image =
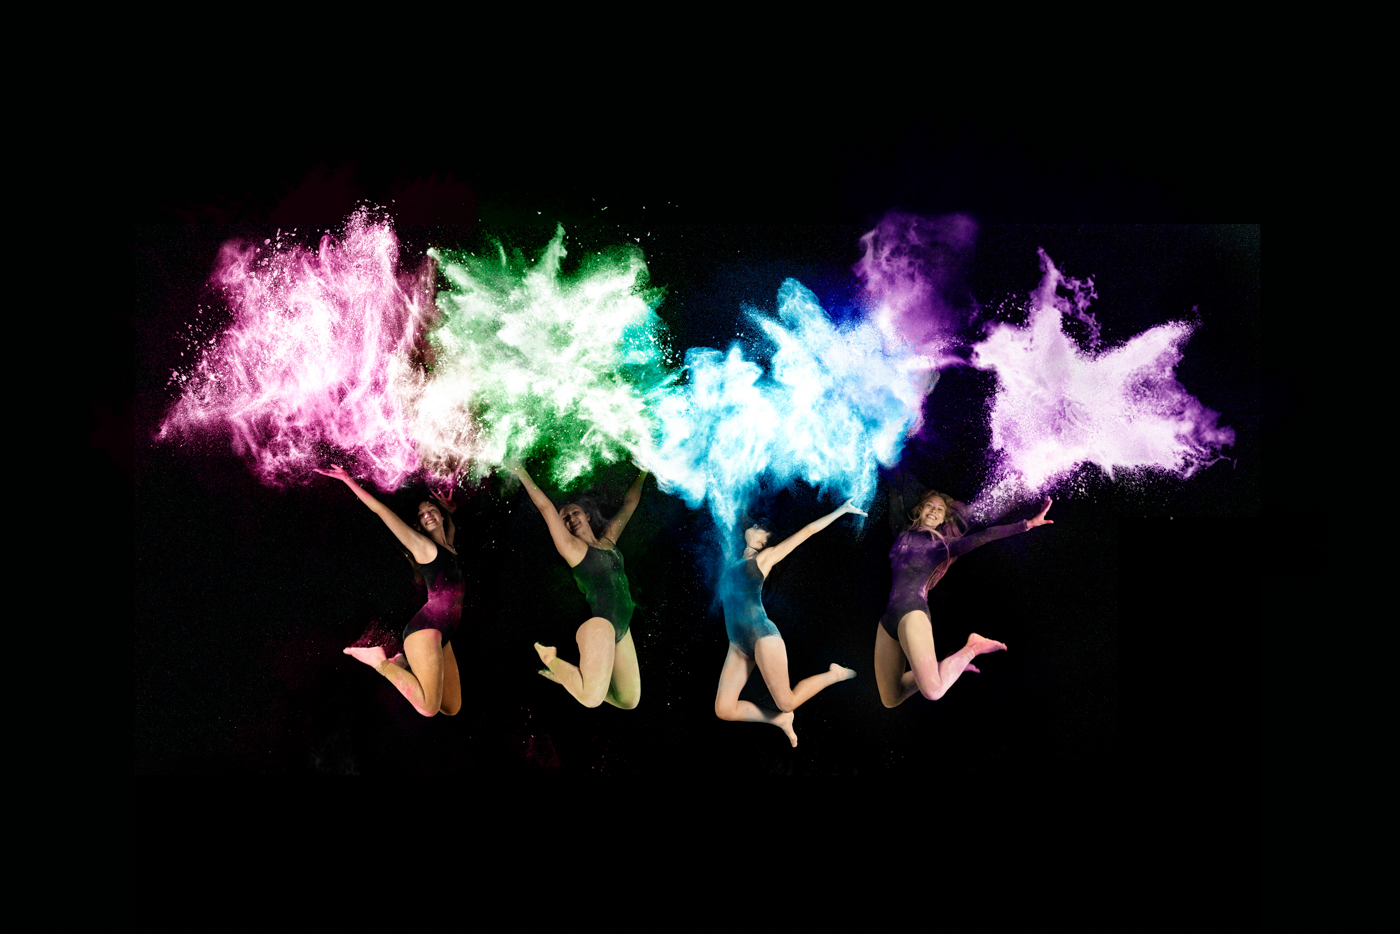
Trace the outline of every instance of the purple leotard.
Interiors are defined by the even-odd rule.
[[[892,570],[892,587],[886,610],[879,623],[891,637],[898,641],[898,623],[905,615],[916,610],[928,615],[929,611],[927,596],[930,578],[937,566],[949,558],[955,558],[989,542],[1027,531],[1030,525],[1024,521],[993,527],[948,541],[922,529],[907,530],[898,535],[889,554]]]

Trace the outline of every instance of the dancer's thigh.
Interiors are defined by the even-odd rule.
[[[730,642],[720,677],[716,697],[716,710],[727,710],[737,703],[740,694],[755,666],[755,661],[732,642]]]
[[[594,617],[582,624],[577,631],[576,638],[580,653],[579,671],[583,678],[585,690],[601,685],[600,699],[605,693],[611,681],[615,655],[615,629],[609,621],[600,617]]]
[[[887,706],[893,706],[899,703],[903,698],[902,678],[907,668],[907,659],[899,642],[892,638],[881,624],[877,623],[874,656],[875,675],[882,702]]]
[[[436,711],[441,706],[443,694],[444,658],[440,631],[433,629],[424,629],[411,633],[404,641],[404,652],[412,672],[419,682],[424,694],[424,703],[429,710]]]
[[[754,660],[775,703],[783,710],[792,710],[793,702],[785,644],[781,636],[765,636],[754,641]]]
[[[639,665],[631,629],[616,643],[612,667],[610,690],[619,706],[630,709],[636,707],[640,698],[640,676]]]
[[[902,617],[899,624],[899,644],[922,687],[925,677],[938,678],[938,663],[930,619],[927,614],[921,611],[912,611]]]
[[[460,711],[462,700],[460,678],[458,666],[451,643],[445,643],[443,647],[443,659],[444,663],[442,700],[440,711],[447,715],[454,715]]]

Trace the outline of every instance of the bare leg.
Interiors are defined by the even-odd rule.
[[[912,671],[907,670],[907,661],[900,643],[889,636],[884,627],[877,623],[874,659],[875,674],[882,704],[887,708],[897,707],[919,690]]]
[[[442,698],[440,710],[442,714],[450,716],[455,715],[460,711],[462,702],[459,671],[451,643],[444,643],[443,648],[443,658],[444,664]]]
[[[347,647],[343,652],[369,665],[389,680],[422,716],[434,716],[442,706],[444,656],[440,631],[426,629],[410,634],[404,645],[407,660],[402,653],[391,659],[386,658],[383,647]]]
[[[941,661],[937,660],[930,620],[921,610],[905,614],[899,623],[900,645],[911,666],[911,671],[904,674],[901,685],[911,680],[922,695],[931,700],[938,700],[947,692],[965,670],[978,671],[972,660],[978,655],[1007,649],[1004,644],[972,633],[964,647]]]
[[[621,709],[633,709],[638,706],[641,692],[639,665],[630,627],[628,631],[615,645],[614,658],[609,688],[604,698],[604,702]]]
[[[755,641],[754,648],[755,661],[776,704],[782,711],[792,711],[823,689],[838,682],[854,678],[857,673],[853,670],[832,663],[828,672],[804,679],[790,688],[785,644],[781,636],[765,636]]]
[[[575,666],[557,657],[556,648],[535,643],[535,648],[546,668],[540,674],[562,685],[574,698],[587,707],[596,707],[603,703],[611,683],[614,660],[614,630],[609,620],[594,616],[579,627],[576,636],[580,652],[580,664]]]
[[[743,652],[737,645],[730,643],[720,678],[715,705],[716,715],[722,720],[770,723],[782,729],[794,748],[797,744],[797,737],[793,729],[794,714],[790,711],[782,712],[766,710],[750,702],[739,699],[739,694],[751,675],[755,665],[754,660]]]

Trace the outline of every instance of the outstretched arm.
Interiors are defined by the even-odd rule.
[[[1054,520],[1044,518],[1053,501],[1048,496],[1043,502],[1040,512],[1031,519],[1003,525],[993,526],[973,534],[961,537],[950,543],[949,552],[954,557],[964,554],[987,543],[1025,532],[1045,524],[1053,524]]]
[[[622,507],[604,530],[603,537],[615,543],[625,528],[640,501],[641,491],[648,473],[647,469],[642,469],[624,497]]]
[[[318,473],[338,479],[345,483],[366,506],[379,517],[410,553],[416,562],[421,565],[430,563],[437,557],[437,544],[408,526],[391,510],[357,484],[347,471],[338,466],[333,466],[330,470],[314,469]]]
[[[544,519],[556,549],[571,567],[576,567],[587,554],[587,545],[572,534],[564,524],[556,507],[532,479],[522,464],[515,462],[508,462],[507,467],[524,485],[528,495]]]
[[[848,513],[853,513],[865,516],[867,513],[853,506],[853,501],[849,500],[840,507],[829,514],[809,524],[777,545],[759,552],[755,560],[761,572],[766,577],[772,567],[790,554],[802,543],[813,535],[827,527],[840,517]]]

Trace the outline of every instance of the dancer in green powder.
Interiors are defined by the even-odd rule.
[[[605,702],[622,709],[634,709],[640,701],[640,670],[630,626],[634,606],[617,542],[637,506],[648,471],[642,470],[625,495],[620,511],[606,522],[596,504],[588,497],[578,497],[557,509],[519,462],[507,465],[522,484],[544,519],[556,549],[573,570],[575,580],[588,601],[592,615],[576,631],[580,662],[576,666],[558,657],[555,646],[534,645],[545,668],[538,673],[559,684],[584,706],[596,707]]]

